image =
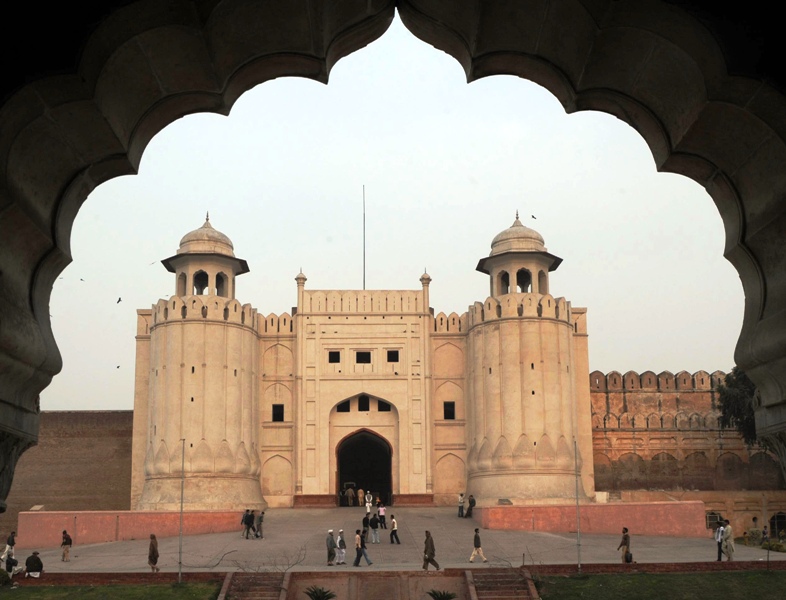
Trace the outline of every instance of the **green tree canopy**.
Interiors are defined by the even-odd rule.
[[[721,414],[720,425],[724,428],[735,428],[748,446],[756,444],[766,446],[757,438],[755,424],[753,401],[756,391],[756,387],[743,370],[736,366],[725,376],[724,382],[717,387]]]

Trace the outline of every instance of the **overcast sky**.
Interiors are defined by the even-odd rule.
[[[302,266],[310,289],[360,289],[362,285],[362,185],[366,187],[367,289],[417,289],[424,268],[432,275],[431,303],[436,312],[462,312],[488,294],[488,277],[475,271],[478,260],[489,253],[492,237],[512,224],[517,209],[524,224],[542,233],[549,251],[564,260],[551,277],[551,292],[588,309],[590,368],[604,371],[729,370],[742,321],[743,293],[737,273],[723,257],[723,224],[711,199],[699,185],[681,176],[657,173],[649,149],[633,128],[601,112],[566,115],[554,96],[531,82],[503,75],[468,84],[457,61],[413,37],[397,19],[382,39],[337,63],[327,86],[305,79],[288,78],[265,83],[241,96],[229,117],[205,114],[184,117],[161,132],[146,148],[138,175],[118,178],[103,184],[86,200],[71,234],[74,261],[55,284],[51,307],[53,326],[65,367],[42,395],[42,410],[132,409],[133,401],[136,311],[175,293],[175,279],[158,261],[175,254],[182,235],[201,226],[209,209],[212,225],[233,239],[236,256],[247,260],[252,271],[237,280],[237,298],[265,314],[289,312],[296,302],[295,276]]]

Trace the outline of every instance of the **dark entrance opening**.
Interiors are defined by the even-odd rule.
[[[364,492],[371,491],[374,498],[374,504],[378,498],[387,505],[391,505],[392,495],[392,457],[391,448],[385,440],[372,432],[362,430],[345,438],[339,445],[337,449],[337,459],[338,469],[337,480],[339,484],[339,489],[342,494],[348,484],[352,483],[355,490],[362,488]]]

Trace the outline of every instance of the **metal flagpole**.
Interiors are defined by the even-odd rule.
[[[579,492],[579,479],[578,456],[576,439],[574,437],[574,453],[575,471],[576,493],[576,507],[577,529],[577,550],[578,572],[581,573],[581,536],[580,515]]]
[[[365,199],[365,185],[362,186],[363,196],[363,290],[367,289],[366,288],[366,222]]]

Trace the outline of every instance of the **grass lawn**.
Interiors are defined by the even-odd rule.
[[[215,600],[220,592],[221,582],[215,583],[195,583],[173,584],[86,586],[40,586],[20,587],[13,590],[9,587],[0,588],[0,595],[21,600]]]
[[[735,572],[680,574],[645,574],[578,575],[567,577],[545,576],[538,583],[538,590],[543,600],[613,600],[617,599],[634,600],[706,600],[712,598],[754,598],[758,600],[782,600],[786,595],[786,571],[741,571]]]

